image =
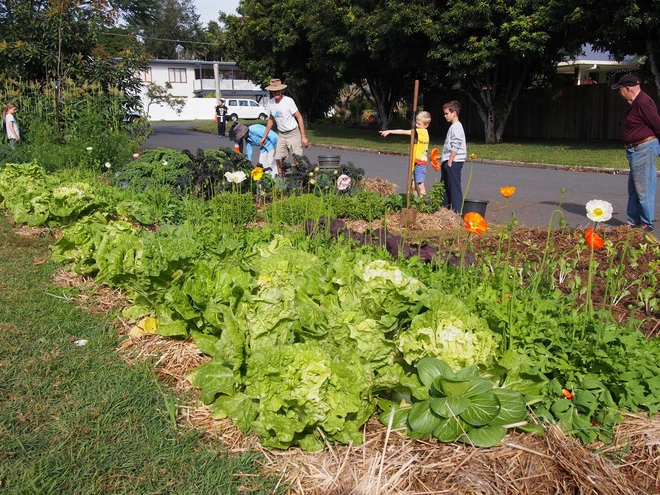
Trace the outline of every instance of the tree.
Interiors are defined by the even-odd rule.
[[[648,0],[641,1],[631,0],[606,0],[597,3],[592,0],[588,0],[584,8],[592,35],[589,40],[593,43],[594,48],[610,51],[617,59],[621,60],[627,55],[646,55],[642,68],[652,74],[658,94],[660,95],[660,2]]]
[[[437,78],[438,82],[460,83],[461,88],[475,105],[484,124],[486,143],[501,143],[505,125],[513,104],[522,89],[530,85],[532,81],[548,75],[565,56],[577,53],[585,40],[583,10],[572,5],[570,0],[562,1],[532,0],[521,2],[514,0],[504,0],[497,2],[472,2],[461,0],[451,0],[438,5],[432,14],[434,22],[427,26],[426,32],[434,44],[429,52],[429,73],[445,75]]]
[[[172,85],[168,80],[164,87],[152,82],[147,85],[145,96],[147,101],[147,105],[145,111],[145,115],[149,117],[149,111],[152,104],[169,106],[168,107],[180,114],[185,104],[185,100],[181,98],[176,98],[168,91],[172,89]]]
[[[331,50],[336,53],[341,54],[344,66],[342,73],[345,82],[359,84],[363,89],[364,94],[372,103],[376,109],[381,130],[387,129],[394,108],[403,97],[412,95],[415,79],[420,79],[424,73],[424,63],[430,40],[422,27],[430,22],[427,5],[422,1],[389,0],[385,2],[378,0],[346,1],[335,0],[335,9],[339,14],[338,32],[330,39],[333,43]]]
[[[121,15],[131,18],[140,19],[148,18],[157,0],[33,0],[29,2],[17,2],[13,0],[0,0],[0,70],[10,77],[43,81],[53,78],[82,75],[86,65],[98,58],[97,50],[99,33],[106,28],[112,26]]]
[[[325,43],[336,12],[332,1],[322,0],[311,2],[300,0],[242,0],[237,10],[240,16],[223,15],[219,18],[225,23],[227,52],[252,80],[261,82],[265,87],[271,77],[279,77],[288,85],[288,89],[296,100],[303,116],[308,123],[316,117],[321,115],[330,108],[342,83],[337,67],[338,61]]]
[[[193,0],[160,0],[160,7],[154,15],[153,19],[129,21],[128,26],[135,32],[140,34],[145,41],[145,49],[153,58],[176,59],[180,57],[176,46],[181,46],[180,52],[182,57],[190,59],[202,55],[206,52],[206,39],[205,32],[195,8]]]

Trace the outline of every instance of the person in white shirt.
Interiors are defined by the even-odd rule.
[[[461,106],[459,102],[454,100],[444,104],[443,109],[444,116],[447,122],[451,124],[446,137],[441,157],[441,181],[445,187],[445,193],[442,205],[458,213],[462,213],[463,203],[463,197],[461,179],[461,172],[467,156],[466,139],[463,127],[459,120]]]
[[[8,137],[11,147],[14,148],[16,144],[20,142],[20,136],[19,129],[14,116],[17,110],[17,106],[13,103],[8,103],[3,112],[3,120],[5,124],[7,137]]]
[[[287,158],[290,152],[299,155],[303,155],[303,148],[308,146],[309,143],[306,137],[303,119],[301,114],[292,98],[284,96],[283,92],[287,85],[281,83],[280,79],[271,79],[269,85],[265,88],[270,91],[273,97],[269,100],[269,117],[263,137],[260,142],[260,146],[264,146],[267,137],[274,124],[277,124],[278,138],[275,155],[276,162],[279,174],[282,175],[281,165],[283,159]]]

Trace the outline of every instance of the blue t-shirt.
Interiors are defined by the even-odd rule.
[[[254,145],[258,147],[267,127],[261,124],[254,124],[248,127],[248,133],[246,141],[246,147],[245,152],[247,157],[251,159]],[[260,152],[269,151],[274,150],[277,144],[278,138],[277,134],[271,130],[268,135],[263,147],[260,148]]]

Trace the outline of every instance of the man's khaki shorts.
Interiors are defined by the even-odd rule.
[[[299,155],[303,155],[303,149],[300,129],[297,128],[290,131],[279,133],[276,148],[275,159],[280,160],[288,158],[289,152]]]

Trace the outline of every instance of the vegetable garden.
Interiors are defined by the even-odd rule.
[[[601,228],[604,204],[585,210],[596,223],[588,232],[563,230],[558,220],[551,218],[547,232],[518,228],[515,221],[503,226],[489,226],[481,217],[469,217],[456,228],[422,232],[409,226],[397,230],[397,213],[405,204],[405,197],[366,190],[363,171],[348,162],[335,171],[322,169],[303,158],[287,166],[284,182],[274,181],[230,149],[183,152],[162,148],[138,154],[122,165],[87,162],[84,166],[47,172],[37,162],[7,163],[0,171],[0,202],[16,223],[57,229],[60,233],[52,248],[52,262],[121,292],[131,302],[121,311],[133,345],[145,334],[158,334],[161,342],[191,345],[205,357],[187,372],[186,379],[198,390],[211,418],[228,421],[245,436],[256,435],[264,448],[330,452],[367,443],[373,430],[385,435],[383,458],[390,435],[397,435],[397,445],[465,445],[464,449],[495,448],[503,441],[520,445],[545,434],[581,449],[576,442],[603,448],[617,443],[617,428],[628,415],[656,415],[660,406],[660,346],[656,337],[660,312],[657,276],[660,248],[654,238],[634,230]],[[427,199],[413,204],[421,213],[436,214],[442,194],[441,186],[435,186]],[[621,481],[620,486],[658,491],[658,481],[642,477],[642,481]],[[372,474],[372,493],[385,493],[384,480]],[[450,477],[427,488],[432,491],[451,486]],[[397,487],[391,474],[388,489]]]

